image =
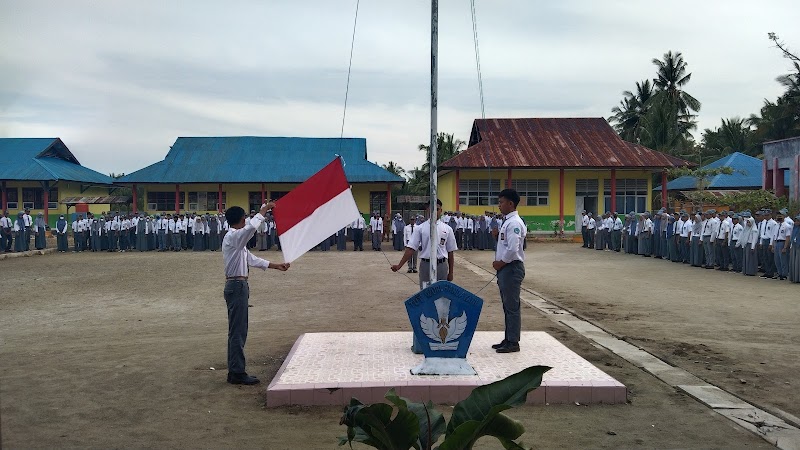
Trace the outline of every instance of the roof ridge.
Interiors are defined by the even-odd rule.
[[[43,163],[44,162],[39,161],[38,157],[33,158],[33,160],[41,167],[51,175],[55,180],[59,180],[58,176]]]

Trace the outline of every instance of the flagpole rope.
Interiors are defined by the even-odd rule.
[[[343,132],[345,123],[346,115],[347,104],[349,93],[349,86],[350,82],[352,65],[354,46],[356,32],[358,13],[359,8],[360,0],[357,0],[355,14],[352,36],[351,41],[351,45],[349,61],[348,67],[346,89],[343,112],[342,123],[340,133],[339,149],[341,154],[341,149],[343,137]]]

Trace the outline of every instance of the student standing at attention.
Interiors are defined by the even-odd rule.
[[[245,358],[243,350],[246,342],[248,327],[248,309],[249,291],[248,278],[250,266],[264,270],[268,268],[286,271],[290,267],[289,263],[276,264],[254,256],[246,247],[248,242],[262,223],[266,212],[274,207],[273,202],[262,205],[260,212],[252,218],[247,218],[243,208],[236,206],[228,209],[225,214],[226,220],[230,227],[223,240],[222,249],[226,279],[224,294],[227,306],[229,327],[228,336],[228,383],[250,385],[259,384],[258,378],[248,375],[245,371]]]
[[[516,210],[520,197],[516,190],[510,189],[505,189],[498,194],[499,199],[498,206],[505,219],[499,231],[495,259],[492,265],[497,272],[497,281],[500,293],[505,319],[505,338],[501,343],[491,346],[499,353],[520,352],[519,344],[521,331],[520,290],[525,274],[524,261],[525,257],[523,247],[527,230],[525,225]]]

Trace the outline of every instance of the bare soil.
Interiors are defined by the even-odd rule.
[[[392,273],[382,252],[311,252],[299,259],[288,272],[251,272],[250,328],[247,345],[248,371],[263,380],[256,388],[226,384],[226,314],[220,252],[55,254],[0,261],[0,443],[5,448],[217,448],[332,449],[345,428],[338,425],[341,411],[338,407],[301,407],[265,408],[265,390],[297,337],[305,332],[409,330],[402,302],[416,291],[416,279]],[[571,244],[534,244],[529,246],[526,285],[702,376],[760,404],[775,405],[798,414],[790,374],[797,373],[797,286],[683,267],[676,264],[583,249]],[[526,424],[525,444],[542,448],[766,448],[770,445],[630,364],[526,306],[523,315],[523,330],[545,330],[629,387],[629,405],[520,407],[507,413]],[[502,330],[502,312],[494,283],[480,293],[486,302],[478,329]],[[459,264],[454,281],[475,293],[487,283]],[[459,252],[469,260],[490,270],[491,252]],[[481,440],[477,448],[500,448],[496,441]],[[256,254],[280,260],[280,253],[271,251]],[[386,251],[393,264],[400,259],[400,252]]]

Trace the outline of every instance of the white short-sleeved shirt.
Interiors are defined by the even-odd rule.
[[[525,257],[523,249],[524,242],[527,231],[526,225],[519,216],[517,212],[513,210],[507,217],[499,231],[495,260],[510,263],[514,261],[524,261]]]
[[[405,246],[414,250],[419,249],[419,257],[423,259],[430,259],[430,224],[428,220],[419,225],[415,226],[411,238]],[[437,259],[447,258],[449,252],[457,250],[457,246],[453,230],[439,219],[436,224],[438,234]]]

